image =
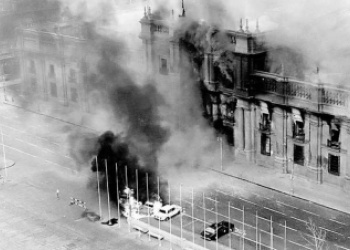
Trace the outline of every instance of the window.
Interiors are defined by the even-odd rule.
[[[262,123],[265,127],[269,122],[269,115],[265,113],[263,113],[262,116]]]
[[[340,166],[340,158],[341,157],[330,154],[328,156],[328,172],[331,174],[339,176],[340,174],[340,170],[339,172]]]
[[[76,71],[74,69],[70,69],[69,77],[69,81],[73,83],[76,83],[77,81],[76,75]]]
[[[234,146],[234,132],[233,128],[228,126],[224,126],[223,128],[223,132],[225,135],[227,143],[231,146]]]
[[[37,87],[37,79],[34,77],[32,77],[30,81],[31,85],[32,86],[30,86],[32,91],[36,91]]]
[[[51,82],[50,84],[50,88],[51,96],[56,97],[57,97],[57,87],[55,82]]]
[[[304,166],[304,148],[303,146],[295,145],[294,146],[294,163],[300,165]]]
[[[160,67],[159,72],[162,74],[166,74],[168,73],[167,60],[163,58],[161,58],[160,61]]]
[[[71,88],[71,101],[76,102],[78,102],[78,93],[76,88]]]
[[[333,124],[332,122],[331,127],[331,132],[330,130],[331,141],[333,142],[338,142],[339,140],[340,129],[339,125]]]
[[[29,72],[33,74],[37,73],[36,72],[35,63],[33,60],[30,60],[29,65]]]
[[[55,75],[55,69],[54,65],[51,64],[49,68],[49,77],[53,77],[54,79]]]
[[[304,123],[302,122],[296,121],[293,125],[294,138],[302,140],[304,140],[305,136],[304,129]]]
[[[261,137],[261,154],[269,156],[271,155],[271,140],[270,136],[266,135],[267,134],[262,134]]]

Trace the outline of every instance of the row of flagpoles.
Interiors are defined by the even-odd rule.
[[[192,187],[191,192],[191,200],[190,204],[191,208],[192,236],[192,243],[194,247],[196,245],[195,240],[195,236],[194,227],[196,218],[195,220],[194,209],[195,206],[194,201],[194,192]],[[97,155],[96,157],[97,177],[99,209],[99,214],[102,219],[101,197],[99,175],[99,169]],[[111,219],[110,198],[109,191],[108,169],[107,160],[104,160],[107,181],[108,217],[109,221]],[[117,202],[118,224],[120,228],[120,214],[119,201],[118,170],[118,166],[116,163],[116,174]],[[205,196],[204,192],[202,196],[203,200],[203,207],[204,211],[203,216],[203,230],[207,227],[206,216],[206,210],[205,200],[208,199],[213,200]],[[180,220],[180,235],[181,243],[182,245],[183,233],[183,215],[181,211]],[[136,169],[136,197],[139,210],[139,201],[138,178],[138,172]],[[215,201],[215,221],[218,222],[219,221],[218,202],[215,198],[214,203]],[[169,223],[170,241],[170,250],[172,247],[173,242],[172,239],[172,221],[171,217]],[[229,210],[228,216],[219,215],[221,217],[225,217],[230,223],[232,220],[230,212],[232,207],[230,203],[228,205]],[[183,194],[182,185],[180,185],[180,205],[181,210],[184,202],[182,195]],[[150,199],[149,195],[148,182],[148,173],[146,173],[146,183],[147,201],[151,200]],[[256,238],[256,250],[261,249],[262,244],[260,239]],[[241,237],[241,245],[243,250],[245,249],[245,238],[244,233]],[[242,222],[243,232],[245,231],[244,212],[244,206],[242,210]],[[128,188],[128,181],[127,166],[125,166],[125,174],[126,188]],[[168,180],[168,186],[169,204],[171,204],[171,190],[170,185]],[[215,244],[217,250],[219,249],[218,236],[218,232],[216,232],[216,240]],[[273,249],[273,232],[271,231],[271,241],[269,249]],[[232,236],[233,235],[229,234],[229,248],[232,249]],[[158,200],[160,196],[159,177],[157,177],[158,195]],[[160,220],[158,220],[158,234],[161,234]],[[148,209],[148,224],[150,227],[150,215]],[[203,239],[203,245],[205,249],[207,244],[205,239]],[[128,192],[127,199],[129,206],[130,192]],[[132,212],[130,209],[128,215],[130,218]],[[160,246],[161,244],[161,240],[162,239],[158,238]],[[272,231],[272,219],[271,221],[271,229]],[[130,230],[130,222],[129,225],[129,232]],[[256,234],[258,238],[258,231]],[[148,234],[150,241],[150,234]],[[257,230],[257,223],[256,228]]]

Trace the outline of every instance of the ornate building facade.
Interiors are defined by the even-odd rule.
[[[10,35],[6,29],[2,33],[7,37],[1,39],[0,62],[0,73],[4,91],[4,101],[10,104],[22,106],[42,113],[47,107],[66,107],[70,106],[76,109],[87,110],[85,77],[87,73],[86,54],[86,39],[81,25],[73,19],[65,18],[61,19],[59,6],[49,4],[36,6],[34,5],[27,9],[22,6],[26,2],[20,1],[1,1],[2,7],[0,15],[1,20],[10,20],[12,24],[5,24],[7,28],[11,27],[12,31]]]
[[[267,56],[269,52],[264,47],[264,32],[260,32],[257,24],[257,31],[253,32],[248,30],[248,24],[244,29],[242,22],[239,31],[210,29],[208,35],[211,44],[203,50],[199,75],[202,90],[204,114],[213,126],[226,136],[227,143],[233,147],[233,153],[251,163],[275,169],[284,173],[303,177],[321,184],[331,184],[349,190],[350,184],[350,89],[344,86],[337,87],[319,82],[307,82],[289,78],[281,74],[270,73],[266,68]],[[149,8],[141,20],[141,31],[140,36],[144,46],[144,56],[149,73],[157,76],[168,84],[172,84],[185,79],[181,78],[182,71],[180,66],[185,58],[184,54],[193,59],[193,54],[188,50],[183,37],[177,35],[177,27],[185,27],[180,22],[186,22],[185,10],[176,21],[172,13],[165,18],[157,14],[152,14]]]

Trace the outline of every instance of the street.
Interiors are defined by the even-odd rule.
[[[70,156],[65,137],[67,131],[74,131],[78,127],[51,118],[41,116],[13,107],[1,107],[1,121],[6,157],[16,162],[15,166],[8,169],[8,180],[2,185],[0,214],[8,219],[0,224],[0,228],[8,240],[0,249],[13,245],[19,249],[33,249],[33,244],[52,249],[59,249],[63,246],[73,249],[107,249],[116,244],[126,245],[124,249],[135,249],[142,245],[142,249],[146,249],[143,243],[134,239],[138,237],[136,232],[130,233],[125,223],[124,228],[116,230],[80,218],[82,212],[81,208],[68,206],[70,197],[77,197],[87,201],[88,207],[98,212],[97,196],[96,191],[91,184],[94,177],[90,171],[90,165],[82,169],[76,168],[74,160]],[[217,184],[201,189],[185,186],[180,186],[181,182],[171,184],[171,202],[182,206],[185,211],[182,217],[177,216],[167,222],[160,222],[152,218],[145,218],[141,220],[154,227],[172,234],[209,249],[244,249],[283,249],[313,249],[306,244],[304,237],[310,237],[311,233],[306,229],[306,222],[310,219],[327,232],[326,241],[335,249],[345,249],[350,246],[350,215],[318,205],[268,189],[220,174],[207,169],[202,169],[204,175],[217,175]],[[205,241],[200,236],[200,232],[211,223],[222,220],[230,220],[242,234],[233,233],[223,236],[216,242]],[[58,201],[55,195],[56,189],[60,190],[61,197]],[[149,249],[159,244],[153,239]],[[104,215],[106,215],[106,197],[104,196]],[[23,123],[23,117],[29,117]],[[116,217],[116,208],[112,212]],[[38,122],[41,118],[44,122]],[[37,239],[33,242],[29,239]]]

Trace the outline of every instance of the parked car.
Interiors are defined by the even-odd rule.
[[[101,219],[99,215],[92,211],[85,210],[82,214],[83,219],[85,216],[88,220],[93,222],[98,221]]]
[[[118,219],[117,218],[113,218],[105,222],[101,222],[101,224],[108,225],[108,226],[112,226],[118,223]]]
[[[234,231],[235,229],[235,228],[234,224],[226,221],[222,221],[220,222],[211,224],[211,225],[201,232],[201,237],[207,240],[215,240],[220,237],[224,235]]]
[[[159,210],[154,212],[154,218],[162,221],[167,220],[168,220],[173,217],[181,213],[182,209],[180,206],[174,205],[166,205],[162,207]]]

